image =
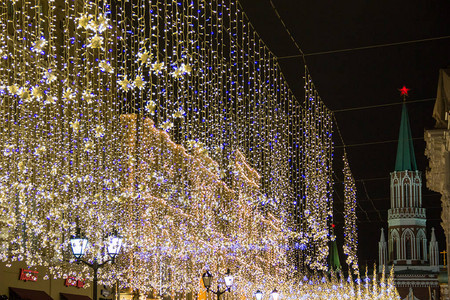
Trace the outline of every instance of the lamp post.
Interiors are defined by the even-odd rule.
[[[88,240],[80,235],[79,229],[77,235],[70,240],[70,245],[74,256],[79,264],[81,262],[92,268],[94,272],[93,285],[93,300],[97,300],[97,283],[98,279],[97,275],[98,273],[98,269],[102,267],[109,262],[114,263],[115,259],[121,248],[123,239],[119,236],[113,235],[109,237],[109,243],[107,249],[108,255],[112,258],[101,263],[98,263],[96,257],[92,263],[80,259],[85,255],[88,244]]]
[[[217,299],[219,300],[221,295],[225,293],[226,292],[230,292],[230,287],[232,286],[234,278],[233,277],[229,269],[227,269],[227,272],[224,277],[225,284],[227,288],[221,291],[219,284],[216,291],[209,289],[211,288],[212,280],[212,274],[208,271],[205,272],[202,277],[203,283],[208,292],[212,292],[212,293],[217,295]]]
[[[279,298],[279,294],[277,290],[275,289],[274,289],[271,294],[271,296],[272,300],[278,300]],[[262,300],[263,293],[259,290],[257,290],[254,295],[255,295],[256,300]]]

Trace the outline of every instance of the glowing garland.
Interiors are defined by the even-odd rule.
[[[302,182],[303,186],[302,190],[303,196],[302,202],[303,208],[301,216],[302,225],[301,230],[300,248],[306,253],[305,258],[305,262],[310,268],[318,270],[327,270],[328,244],[331,238],[329,222],[332,216],[332,171],[331,164],[332,142],[331,138],[332,134],[332,124],[331,115],[328,110],[321,101],[309,75],[306,69],[306,90],[305,111],[303,117],[302,123],[304,131],[302,138],[301,150],[303,155],[302,162]]]
[[[100,275],[104,284],[111,284],[119,279],[121,287],[130,287],[145,292],[157,287],[159,294],[199,289],[198,278],[206,267],[220,273],[231,267],[236,275],[237,292],[249,296],[256,286],[270,288],[274,284],[288,284],[287,276],[292,274],[293,260],[288,253],[293,241],[298,241],[302,252],[301,263],[314,270],[327,270],[329,222],[332,211],[331,181],[332,124],[329,112],[318,96],[310,77],[306,76],[305,103],[301,106],[287,86],[275,58],[250,25],[240,6],[232,1],[120,1],[22,0],[0,3],[1,28],[0,43],[0,114],[4,121],[0,142],[3,146],[0,164],[0,208],[6,217],[1,224],[2,234],[0,259],[6,262],[25,260],[28,266],[48,266],[52,277],[72,276],[91,278],[90,269],[65,262],[72,257],[67,242],[78,226],[91,242],[88,258],[106,259],[103,236],[117,229],[127,242],[117,264],[103,268]]]
[[[348,266],[352,268],[355,273],[359,272],[358,268],[357,251],[357,243],[356,212],[356,188],[355,181],[350,170],[349,164],[347,159],[346,152],[343,156],[344,168],[343,170],[344,178],[344,247],[343,245],[344,252],[347,256],[346,263],[347,261]]]
[[[395,286],[393,267],[388,278],[384,276],[384,269],[380,279],[378,280],[376,272],[371,279],[368,277],[367,270],[364,278],[362,280],[359,276],[355,279],[350,275],[347,280],[332,273],[326,276],[319,276],[303,277],[299,282],[289,282],[290,286],[283,287],[283,291],[280,296],[284,299],[295,300],[320,299],[327,299],[338,300],[342,299],[367,300],[372,299],[393,300],[397,300],[401,299]]]

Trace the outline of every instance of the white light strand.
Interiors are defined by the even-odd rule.
[[[355,274],[359,272],[359,269],[357,255],[357,244],[358,246],[357,234],[356,219],[357,221],[356,212],[356,188],[355,181],[352,175],[349,165],[346,153],[344,153],[343,158],[344,167],[343,171],[344,179],[344,242],[343,250],[344,248],[344,254],[347,255],[346,261],[349,267],[352,269]]]
[[[6,218],[1,224],[2,236],[0,259],[6,262],[25,260],[28,266],[47,266],[54,277],[76,276],[91,279],[88,267],[64,263],[71,258],[68,242],[78,226],[91,243],[87,259],[106,259],[104,236],[117,229],[127,241],[116,265],[109,265],[99,272],[103,283],[110,284],[119,279],[120,285],[145,292],[157,288],[160,294],[199,289],[198,279],[206,267],[221,274],[230,266],[236,275],[237,292],[249,296],[255,286],[287,283],[295,264],[317,270],[326,270],[330,220],[332,209],[331,186],[332,123],[330,113],[318,96],[310,77],[306,76],[306,99],[303,106],[296,100],[286,83],[275,58],[256,33],[238,4],[228,0],[160,1],[135,0],[114,2],[98,0],[60,1],[32,0],[28,1],[3,1],[0,5],[1,24],[0,49],[0,114],[4,121],[0,143],[3,147],[0,163],[0,206]],[[290,250],[294,240],[300,242],[301,256]]]

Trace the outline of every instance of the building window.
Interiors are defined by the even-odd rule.
[[[422,238],[420,239],[419,248],[419,254],[418,256],[420,260],[425,260],[424,253],[424,239]]]
[[[391,255],[393,260],[397,260],[397,240],[394,236],[393,241],[393,246],[392,255]]]
[[[408,232],[405,237],[405,245],[406,259],[408,260],[412,259],[412,241],[411,236]]]
[[[401,207],[400,202],[399,188],[397,180],[395,180],[394,183],[393,194],[394,208],[398,208]]]
[[[404,188],[404,199],[405,207],[409,207],[413,206],[411,204],[411,200],[409,188],[409,185],[405,183]]]

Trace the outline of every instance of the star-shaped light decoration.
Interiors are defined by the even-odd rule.
[[[114,71],[114,70],[110,64],[110,62],[105,60],[102,60],[99,64],[100,70],[103,72],[109,73],[113,73]]]
[[[155,114],[156,104],[154,101],[150,100],[150,102],[149,100],[145,107],[145,110],[152,115],[154,115]]]
[[[148,51],[144,51],[146,52],[142,52],[138,53],[138,61],[145,65],[147,65],[152,56]]]
[[[91,15],[83,14],[76,20],[78,21],[78,25],[77,29],[82,28],[87,29],[89,23],[93,16]]]
[[[121,80],[118,82],[122,89],[126,92],[130,89],[131,86],[129,80],[128,80],[126,75],[125,75],[122,80]]]
[[[53,70],[49,69],[47,70],[46,70],[43,76],[46,80],[47,84],[49,84],[53,82],[57,79],[56,75],[51,71]]]
[[[95,145],[93,141],[89,140],[88,139],[85,143],[84,148],[85,151],[89,153],[93,151],[95,147]]]
[[[160,128],[166,131],[169,131],[172,127],[173,129],[173,123],[169,121],[171,120],[166,120],[165,122],[160,125]]]
[[[14,150],[14,146],[12,145],[6,145],[3,151],[4,156],[9,156],[13,154]]]
[[[97,20],[95,19],[91,19],[88,24],[87,26],[87,30],[88,29],[95,32],[98,30],[99,25]]]
[[[182,69],[183,74],[190,74],[192,71],[192,67],[188,64],[190,63],[186,64],[183,63],[180,67],[181,71]]]
[[[43,93],[39,86],[36,86],[32,88],[32,95],[34,99],[39,100],[43,97]]]
[[[33,46],[32,50],[37,53],[40,53],[47,44],[47,40],[46,42],[45,38],[42,37],[39,39],[34,43],[33,42]]]
[[[140,75],[137,75],[134,81],[134,84],[137,88],[142,89],[144,87],[145,83],[145,82]]]
[[[44,104],[56,104],[58,99],[56,96],[49,94],[48,93],[45,101]]]
[[[158,74],[162,72],[165,68],[164,62],[157,62],[153,64],[152,65],[152,69],[155,73],[159,73]]]
[[[96,138],[100,138],[104,136],[105,130],[104,126],[100,125],[97,125],[94,130],[95,132],[95,136]]]
[[[184,72],[182,68],[181,67],[179,68],[175,68],[173,72],[171,74],[173,77],[178,79],[179,78],[183,75]]]
[[[28,89],[24,87],[23,87],[19,90],[18,94],[21,99],[27,103],[30,98],[30,93]]]
[[[134,165],[136,162],[137,161],[135,157],[133,156],[135,155],[128,155],[128,164],[130,165]]]
[[[35,149],[35,153],[33,153],[37,156],[39,156],[45,153],[46,151],[46,146],[42,145],[40,146]]]
[[[72,128],[74,133],[78,133],[80,128],[80,122],[77,120],[73,121],[72,121],[69,123],[71,128]]]
[[[91,39],[89,45],[88,43],[88,47],[93,49],[98,48],[102,48],[103,38],[97,34],[95,34]]]
[[[171,115],[175,118],[183,118],[184,114],[185,113],[183,109],[180,109]]]
[[[12,84],[14,85],[8,86],[8,90],[10,94],[15,95],[16,95],[19,90],[19,88],[16,84]]]
[[[92,92],[91,90],[87,90],[83,92],[82,96],[82,100],[84,100],[87,104],[91,104],[93,101],[94,96],[95,96]]]
[[[86,28],[95,32],[103,33],[109,27],[108,23],[108,19],[102,14],[99,14],[97,18],[98,19],[90,19],[88,23],[86,24]]]
[[[100,14],[97,19],[97,30],[101,33],[107,29],[108,27],[108,19],[102,14]]]
[[[24,171],[26,166],[24,161],[20,161],[17,166],[20,172],[23,172]]]
[[[400,89],[399,90],[401,94],[401,96],[406,96],[404,97],[408,96],[408,93],[410,89],[406,88],[406,86],[404,86]]]
[[[58,171],[58,169],[56,165],[53,165],[51,169],[51,175],[56,176]]]
[[[72,101],[75,97],[75,92],[69,87],[64,91],[63,96],[63,100],[67,101],[65,102]]]

